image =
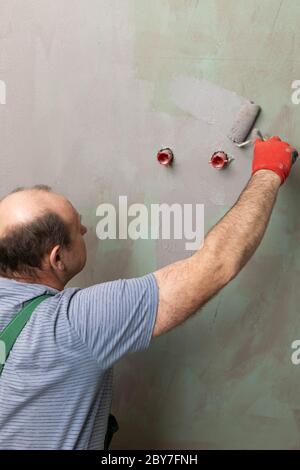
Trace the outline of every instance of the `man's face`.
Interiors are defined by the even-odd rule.
[[[70,279],[80,272],[84,267],[86,263],[87,254],[86,250],[86,246],[84,236],[87,232],[87,228],[82,224],[80,215],[73,207],[73,215],[70,225],[69,223],[70,230],[71,242],[69,247],[64,249],[64,260]]]

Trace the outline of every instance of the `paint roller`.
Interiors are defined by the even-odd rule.
[[[248,100],[242,107],[239,111],[237,115],[233,125],[228,135],[229,139],[234,143],[240,148],[242,148],[250,144],[254,144],[255,140],[259,138],[263,140],[267,140],[267,137],[264,137],[258,129],[253,127],[261,111],[261,107],[253,102]],[[293,163],[295,162],[298,156],[298,152],[295,150],[292,154]],[[247,140],[247,138],[253,128],[250,139]]]
[[[251,101],[247,101],[242,107],[239,111],[235,119],[232,127],[228,136],[230,140],[240,147],[247,145],[250,142],[246,140],[251,131],[258,116],[261,110],[260,106],[257,105]]]

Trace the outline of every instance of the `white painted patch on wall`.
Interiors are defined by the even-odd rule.
[[[207,80],[199,79],[182,75],[175,78],[171,81],[169,90],[170,98],[175,105],[182,110],[188,113],[198,120],[204,121],[207,124],[214,125],[218,128],[222,136],[226,136],[230,128],[231,124],[230,119],[225,119],[228,114],[228,103],[230,103],[230,111],[234,113],[239,110],[245,99],[234,92],[224,89],[209,82]]]

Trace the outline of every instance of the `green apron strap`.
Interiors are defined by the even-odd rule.
[[[0,334],[1,350],[3,353],[1,358],[0,369],[0,377],[6,361],[9,355],[11,350],[15,343],[18,337],[29,320],[33,312],[38,306],[40,303],[49,297],[50,297],[54,294],[44,294],[33,299],[29,301],[25,302],[24,306],[17,314],[13,319],[5,328]]]

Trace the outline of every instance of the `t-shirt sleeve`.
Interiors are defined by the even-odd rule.
[[[70,301],[69,308],[69,319],[71,326],[90,351],[93,357],[102,369],[106,369],[110,367],[126,354],[146,349],[149,345],[152,337],[158,305],[158,288],[155,277],[152,273],[142,277],[125,280],[119,280],[96,285],[77,291]]]

